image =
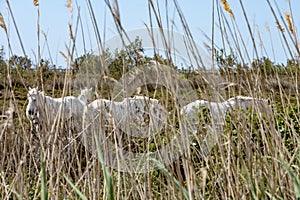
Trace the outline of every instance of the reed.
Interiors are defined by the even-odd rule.
[[[95,86],[98,98],[108,98],[114,95],[113,86],[121,77],[138,64],[151,65],[150,58],[141,52],[142,44],[134,43],[123,51],[107,52],[104,48],[104,38],[99,27],[97,8],[88,0],[89,18],[93,25],[92,29],[99,52],[105,53],[100,57],[86,54],[82,57],[78,57],[77,46],[81,41],[86,48],[87,36],[77,34],[83,31],[83,22],[79,10],[75,10],[76,1],[68,0],[66,4],[71,19],[69,25],[69,42],[64,49],[59,49],[59,54],[65,58],[68,69],[62,71],[45,69],[39,51],[36,65],[41,67],[35,71],[13,68],[12,63],[0,60],[0,106],[0,153],[0,199],[118,199],[300,199],[299,187],[300,167],[300,142],[299,57],[297,29],[291,6],[288,13],[281,12],[276,3],[266,0],[267,5],[274,18],[274,22],[269,22],[267,30],[272,44],[275,42],[270,27],[277,26],[281,39],[281,46],[286,52],[287,64],[277,64],[268,56],[276,53],[263,51],[267,41],[261,39],[258,27],[252,27],[247,8],[242,0],[237,4],[243,16],[238,16],[226,0],[214,0],[212,35],[206,35],[209,41],[207,45],[214,55],[203,56],[196,48],[195,36],[190,28],[178,1],[167,1],[163,4],[158,1],[148,0],[148,7],[150,23],[145,25],[151,35],[154,26],[159,28],[166,50],[166,55],[161,56],[153,52],[160,64],[170,65],[178,72],[180,80],[187,79],[199,99],[220,102],[234,96],[243,95],[268,100],[270,109],[264,109],[255,104],[248,110],[238,110],[225,114],[225,126],[207,125],[213,121],[209,109],[200,106],[198,133],[185,139],[191,140],[185,151],[172,163],[167,165],[158,157],[149,161],[157,168],[141,173],[135,173],[129,170],[133,165],[147,167],[145,159],[126,161],[127,155],[118,151],[124,150],[136,153],[162,153],[161,147],[174,142],[174,138],[180,138],[180,123],[185,120],[180,115],[181,108],[169,87],[174,83],[174,77],[160,74],[155,78],[166,81],[164,86],[158,86],[153,83],[139,87],[139,93],[159,100],[166,109],[169,117],[161,132],[150,135],[146,138],[138,138],[116,131],[116,126],[109,126],[103,137],[111,142],[111,147],[101,140],[95,139],[95,153],[86,148],[83,138],[84,131],[75,130],[75,124],[65,122],[63,112],[50,128],[42,124],[40,131],[32,130],[29,122],[25,115],[27,86],[42,86],[47,95],[58,97],[79,94],[79,85],[86,83]],[[191,70],[178,69],[174,66],[173,45],[177,41],[169,41],[166,29],[174,22],[169,13],[162,13],[162,5],[166,10],[172,4],[175,14],[178,19],[176,26],[182,28],[186,39],[186,47],[198,66]],[[123,35],[123,42],[129,40],[122,21],[123,14],[117,1],[104,1],[118,32]],[[44,38],[39,38],[40,16],[39,6],[43,3],[35,0],[32,5],[37,7],[37,22],[38,46],[44,41],[48,47],[47,33],[42,32]],[[14,55],[7,29],[9,25],[0,12],[0,26],[6,35],[10,53]],[[116,169],[109,165],[107,148],[117,157]],[[243,28],[235,18],[241,17],[246,23],[247,36],[240,33]],[[175,145],[171,146],[175,152],[184,146]],[[213,59],[208,67],[204,65],[204,61]],[[17,23],[13,23],[14,31],[19,32]],[[219,33],[222,44],[215,43]],[[190,99],[192,95],[184,94],[183,99]],[[222,131],[217,136],[213,134],[217,129]],[[19,40],[22,49],[22,31]],[[246,42],[251,38],[250,48]],[[85,75],[89,78],[80,82]],[[77,65],[79,72],[73,70]],[[10,17],[14,14],[10,8]],[[52,62],[52,56],[48,50]],[[128,85],[123,86],[128,89]]]

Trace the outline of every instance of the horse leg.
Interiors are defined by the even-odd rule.
[[[33,130],[33,124],[32,120],[28,120],[30,121],[30,132],[34,131]]]

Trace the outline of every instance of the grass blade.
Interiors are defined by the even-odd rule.
[[[41,199],[44,200],[48,200],[47,182],[46,178],[45,163],[45,162],[42,158],[41,175]]]
[[[189,195],[187,189],[180,185],[179,181],[174,177],[171,174],[165,167],[163,164],[156,160],[152,159],[151,159],[156,165],[159,169],[160,170],[171,180],[173,181],[178,188],[182,191],[185,198],[185,199],[189,200]]]
[[[289,175],[292,179],[293,180],[294,188],[296,199],[300,199],[300,183],[299,179],[295,173],[290,169],[286,163],[281,162],[281,163]]]
[[[65,179],[68,183],[73,189],[80,198],[80,199],[84,200],[88,200],[88,198],[74,185],[71,180],[69,180],[65,175],[64,177]]]
[[[104,176],[104,177],[106,184],[106,191],[108,200],[114,200],[114,192],[111,178],[110,173],[109,173],[104,161],[103,156],[98,139],[95,134],[95,138],[96,144],[98,157],[101,163],[102,169]]]

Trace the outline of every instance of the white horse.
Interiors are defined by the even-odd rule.
[[[89,89],[87,88],[83,88],[85,89],[81,89],[81,93],[80,94],[77,98],[83,102],[85,104],[87,104],[92,101],[93,97],[92,99],[92,90],[94,89],[90,88]]]
[[[81,122],[82,115],[84,108],[84,103],[76,97],[71,96],[67,96],[63,98],[53,98],[49,96],[45,96],[44,92],[38,90],[38,88],[30,88],[27,95],[28,99],[28,104],[26,110],[26,116],[30,121],[32,125],[46,125],[48,128],[54,125],[58,118],[64,116],[64,119],[67,120],[73,118],[77,124]]]
[[[100,144],[103,149],[108,149],[111,154],[116,152],[111,152],[112,144],[107,142],[103,143],[100,142],[106,141],[109,136],[113,136],[115,135],[110,133],[125,133],[129,136],[135,136],[139,138],[144,137],[148,137],[157,133],[167,124],[167,120],[168,114],[165,110],[162,105],[159,104],[158,100],[140,96],[138,96],[131,98],[126,98],[119,102],[112,101],[105,99],[97,99],[85,107],[83,118],[83,137],[81,137],[84,144],[90,151],[95,152],[97,146],[95,142],[96,137],[99,140]]]
[[[98,116],[101,118],[100,127],[94,129],[100,130],[98,129],[104,130],[108,126],[112,127],[115,131],[122,131],[128,134],[133,136],[137,136],[141,137],[141,134],[153,134],[160,130],[166,123],[167,117],[167,113],[163,107],[158,100],[147,97],[140,96],[136,96],[132,98],[126,98],[120,102],[111,101],[106,99],[98,99],[89,104],[86,108],[84,113],[85,119],[85,125],[91,124],[94,119]]]
[[[180,112],[181,116],[184,117],[185,122],[192,126],[196,126],[197,127],[200,120],[200,107],[206,107],[210,112],[210,116],[214,122],[216,124],[220,125],[224,124],[225,117],[228,110],[229,110],[229,106],[227,102],[219,102],[221,103],[207,101],[205,100],[197,100],[195,101],[190,103],[183,107]]]
[[[234,110],[238,109],[247,110],[252,107],[254,108],[258,108],[261,111],[269,111],[270,109],[268,105],[270,105],[269,104],[268,100],[245,96],[236,96],[231,98],[226,101],[230,108],[230,109]]]
[[[243,110],[247,110],[251,107],[258,109],[259,112],[271,113],[272,111],[268,104],[267,100],[250,97],[244,96],[237,96],[232,98],[231,98],[226,101],[217,103],[218,102],[211,102],[203,100],[197,100],[188,104],[181,109],[181,115],[183,123],[185,123],[189,131],[194,134],[199,134],[200,119],[202,110],[200,109],[202,105],[203,106],[210,110],[211,123],[203,126],[208,130],[209,130],[209,134],[206,134],[203,139],[200,146],[201,148],[201,154],[205,156],[209,153],[211,149],[216,143],[219,134],[223,133],[224,125],[225,127],[225,122],[226,114],[231,111],[240,109]]]
[[[181,114],[188,125],[192,126],[192,131],[195,132],[199,122],[199,108],[202,106],[206,107],[210,112],[211,117],[214,122],[215,125],[221,125],[221,126],[225,125],[225,118],[227,113],[231,111],[239,109],[243,110],[247,110],[251,107],[257,107],[262,111],[268,111],[269,107],[268,106],[268,101],[264,99],[260,99],[246,96],[237,96],[229,99],[223,102],[212,102],[204,100],[197,100],[188,104],[181,109]]]

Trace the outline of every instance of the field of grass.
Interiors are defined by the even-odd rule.
[[[157,169],[143,173],[124,172],[120,169],[131,166],[120,166],[119,170],[111,167],[104,162],[102,150],[98,144],[97,153],[93,154],[84,146],[78,132],[71,129],[62,121],[56,124],[54,130],[50,131],[43,127],[42,131],[31,130],[30,124],[25,114],[28,86],[40,86],[48,96],[59,97],[64,94],[78,96],[81,84],[78,77],[82,76],[82,69],[103,70],[97,63],[98,56],[79,57],[75,63],[77,69],[62,71],[47,68],[41,63],[36,70],[22,69],[22,65],[2,60],[0,62],[0,116],[0,199],[155,199],[300,199],[300,127],[299,123],[300,113],[299,88],[299,56],[291,57],[286,64],[273,63],[269,58],[259,56],[244,63],[246,52],[236,53],[242,50],[227,41],[232,51],[228,53],[224,50],[211,47],[215,63],[218,69],[214,70],[197,69],[184,71],[172,66],[178,72],[180,77],[189,81],[198,99],[220,101],[234,96],[241,95],[267,99],[272,112],[266,112],[255,106],[248,110],[237,110],[226,115],[226,124],[210,150],[203,155],[202,142],[211,131],[204,126],[211,121],[207,108],[200,111],[200,125],[198,132],[182,155],[169,166],[155,160]],[[170,138],[178,133],[179,113],[180,108],[166,88],[149,84],[143,87],[141,94],[156,98],[168,109],[170,116],[168,127],[147,139],[142,139],[121,135],[114,132],[107,139],[134,152],[153,152],[170,142]],[[113,55],[106,55],[107,68],[104,74],[117,80],[132,68],[127,66],[143,64],[148,62],[149,58],[143,55],[137,45],[128,46],[128,51],[118,52]],[[244,40],[234,36],[238,32],[238,27],[233,27],[224,22],[228,20],[234,21],[233,14],[227,2],[222,0],[214,6],[224,11],[217,14],[222,22],[218,28],[222,31],[237,31],[232,36],[224,35],[224,40],[232,37],[230,41]],[[112,94],[112,82],[103,82],[103,73],[96,82],[90,81],[88,86],[93,86],[100,97],[109,98]],[[282,34],[286,37],[290,37],[293,43],[282,43],[296,52],[298,47],[294,24],[287,22],[289,28]],[[171,59],[156,56],[161,64],[172,65]],[[188,24],[182,20],[188,39],[193,42],[188,30]],[[153,13],[160,13],[150,0],[149,5]],[[116,11],[111,9],[114,19],[119,27]],[[179,7],[176,7],[180,16],[184,18]],[[66,57],[73,61],[73,54]],[[70,42],[75,42],[74,38],[70,38]],[[137,53],[143,57],[138,58]]]

